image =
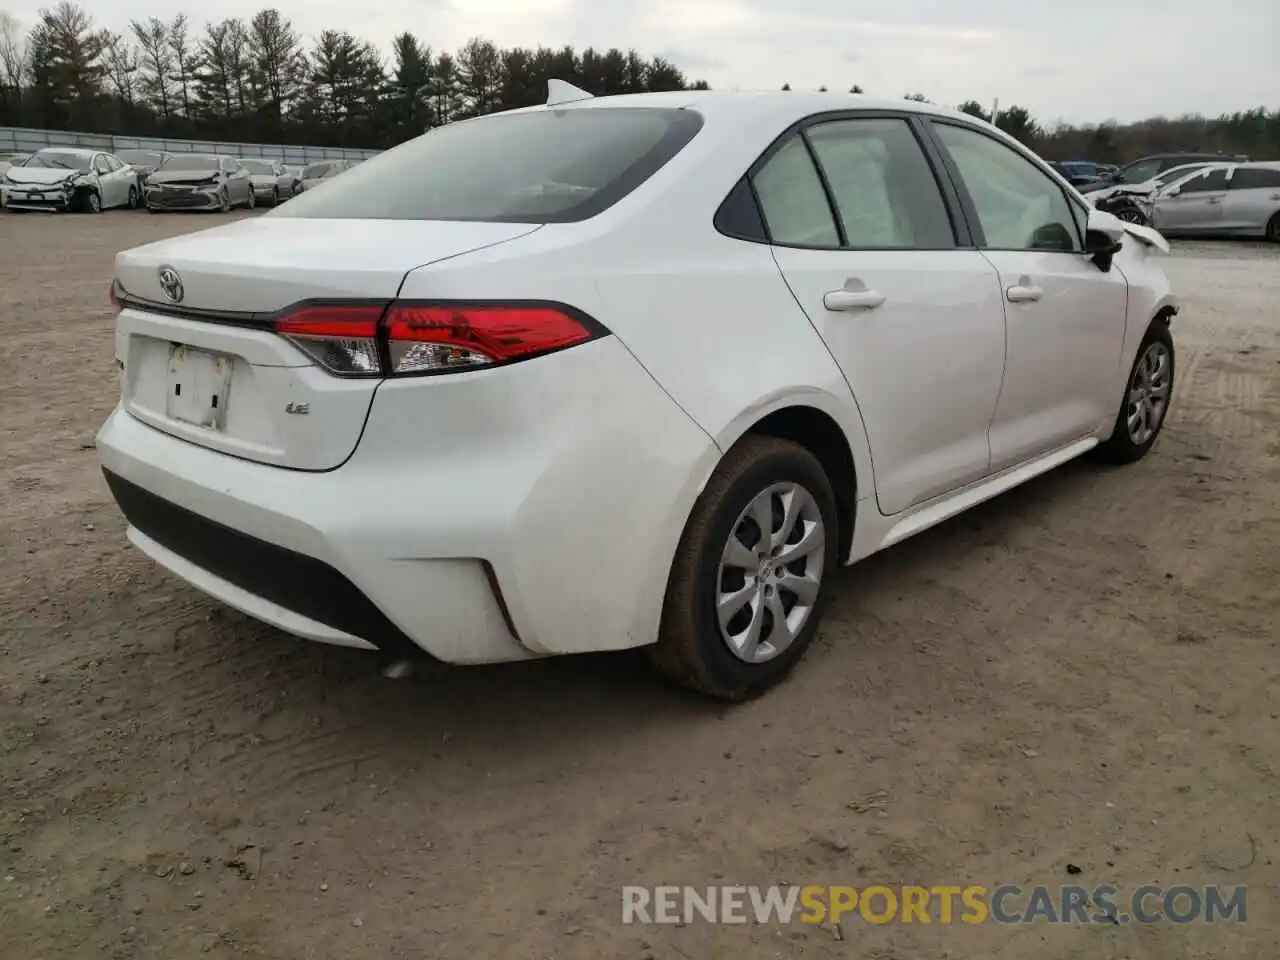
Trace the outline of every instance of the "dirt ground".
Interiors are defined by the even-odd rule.
[[[818,644],[791,680],[763,700],[734,709],[711,705],[658,683],[631,653],[492,668],[435,668],[395,682],[381,677],[375,657],[297,641],[221,607],[165,574],[130,546],[97,467],[92,437],[117,398],[108,289],[114,251],[215,223],[216,217],[115,213],[94,217],[0,216],[0,452],[0,956],[5,960],[222,957],[299,958],[849,958],[853,960],[1275,960],[1280,943],[1280,247],[1182,243],[1167,268],[1183,296],[1175,404],[1159,445],[1141,465],[1113,471],[1076,463],[846,572]],[[848,917],[840,930],[799,925],[625,926],[620,922],[623,884],[801,884],[1248,884],[1247,923],[1134,926],[871,925]]]

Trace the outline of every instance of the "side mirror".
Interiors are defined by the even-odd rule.
[[[1086,228],[1084,252],[1101,271],[1110,272],[1114,255],[1121,251],[1126,230],[1124,223],[1113,215],[1094,208],[1089,211]]]

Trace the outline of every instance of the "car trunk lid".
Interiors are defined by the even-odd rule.
[[[284,309],[305,300],[353,300],[386,304],[394,299],[406,274],[417,267],[513,239],[537,229],[535,224],[475,223],[428,221],[335,221],[290,219],[265,216],[137,248],[118,255],[116,273],[122,304],[117,327],[117,355],[123,367],[122,404],[135,418],[186,441],[246,459],[301,470],[328,470],[343,464],[357,445],[378,382],[377,378],[343,378],[328,373],[272,328],[273,319]]]

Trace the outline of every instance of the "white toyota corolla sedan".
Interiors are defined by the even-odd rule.
[[[121,252],[114,283],[121,401],[97,437],[103,468],[137,547],[181,578],[240,611],[312,640],[465,664],[645,646],[668,675],[719,698],[745,699],[781,679],[811,645],[839,563],[852,563],[1089,451],[1110,462],[1134,462],[1150,450],[1168,410],[1175,366],[1169,323],[1178,306],[1157,258],[1169,250],[1160,234],[1093,210],[1041,160],[987,124],[931,105],[834,94],[685,92],[596,99],[555,82],[547,105],[446,125],[377,157],[266,215]]]

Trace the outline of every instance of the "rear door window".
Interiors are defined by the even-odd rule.
[[[955,247],[955,236],[944,202],[931,168],[907,121],[901,118],[867,118],[818,123],[806,131],[829,186],[843,228],[845,246],[855,248],[947,249]]]
[[[600,213],[634,190],[680,151],[702,127],[701,115],[684,109],[590,107],[493,115],[446,125],[361,163],[356,163],[324,189],[306,193],[268,215],[300,218],[413,219],[543,223],[580,221]]]

